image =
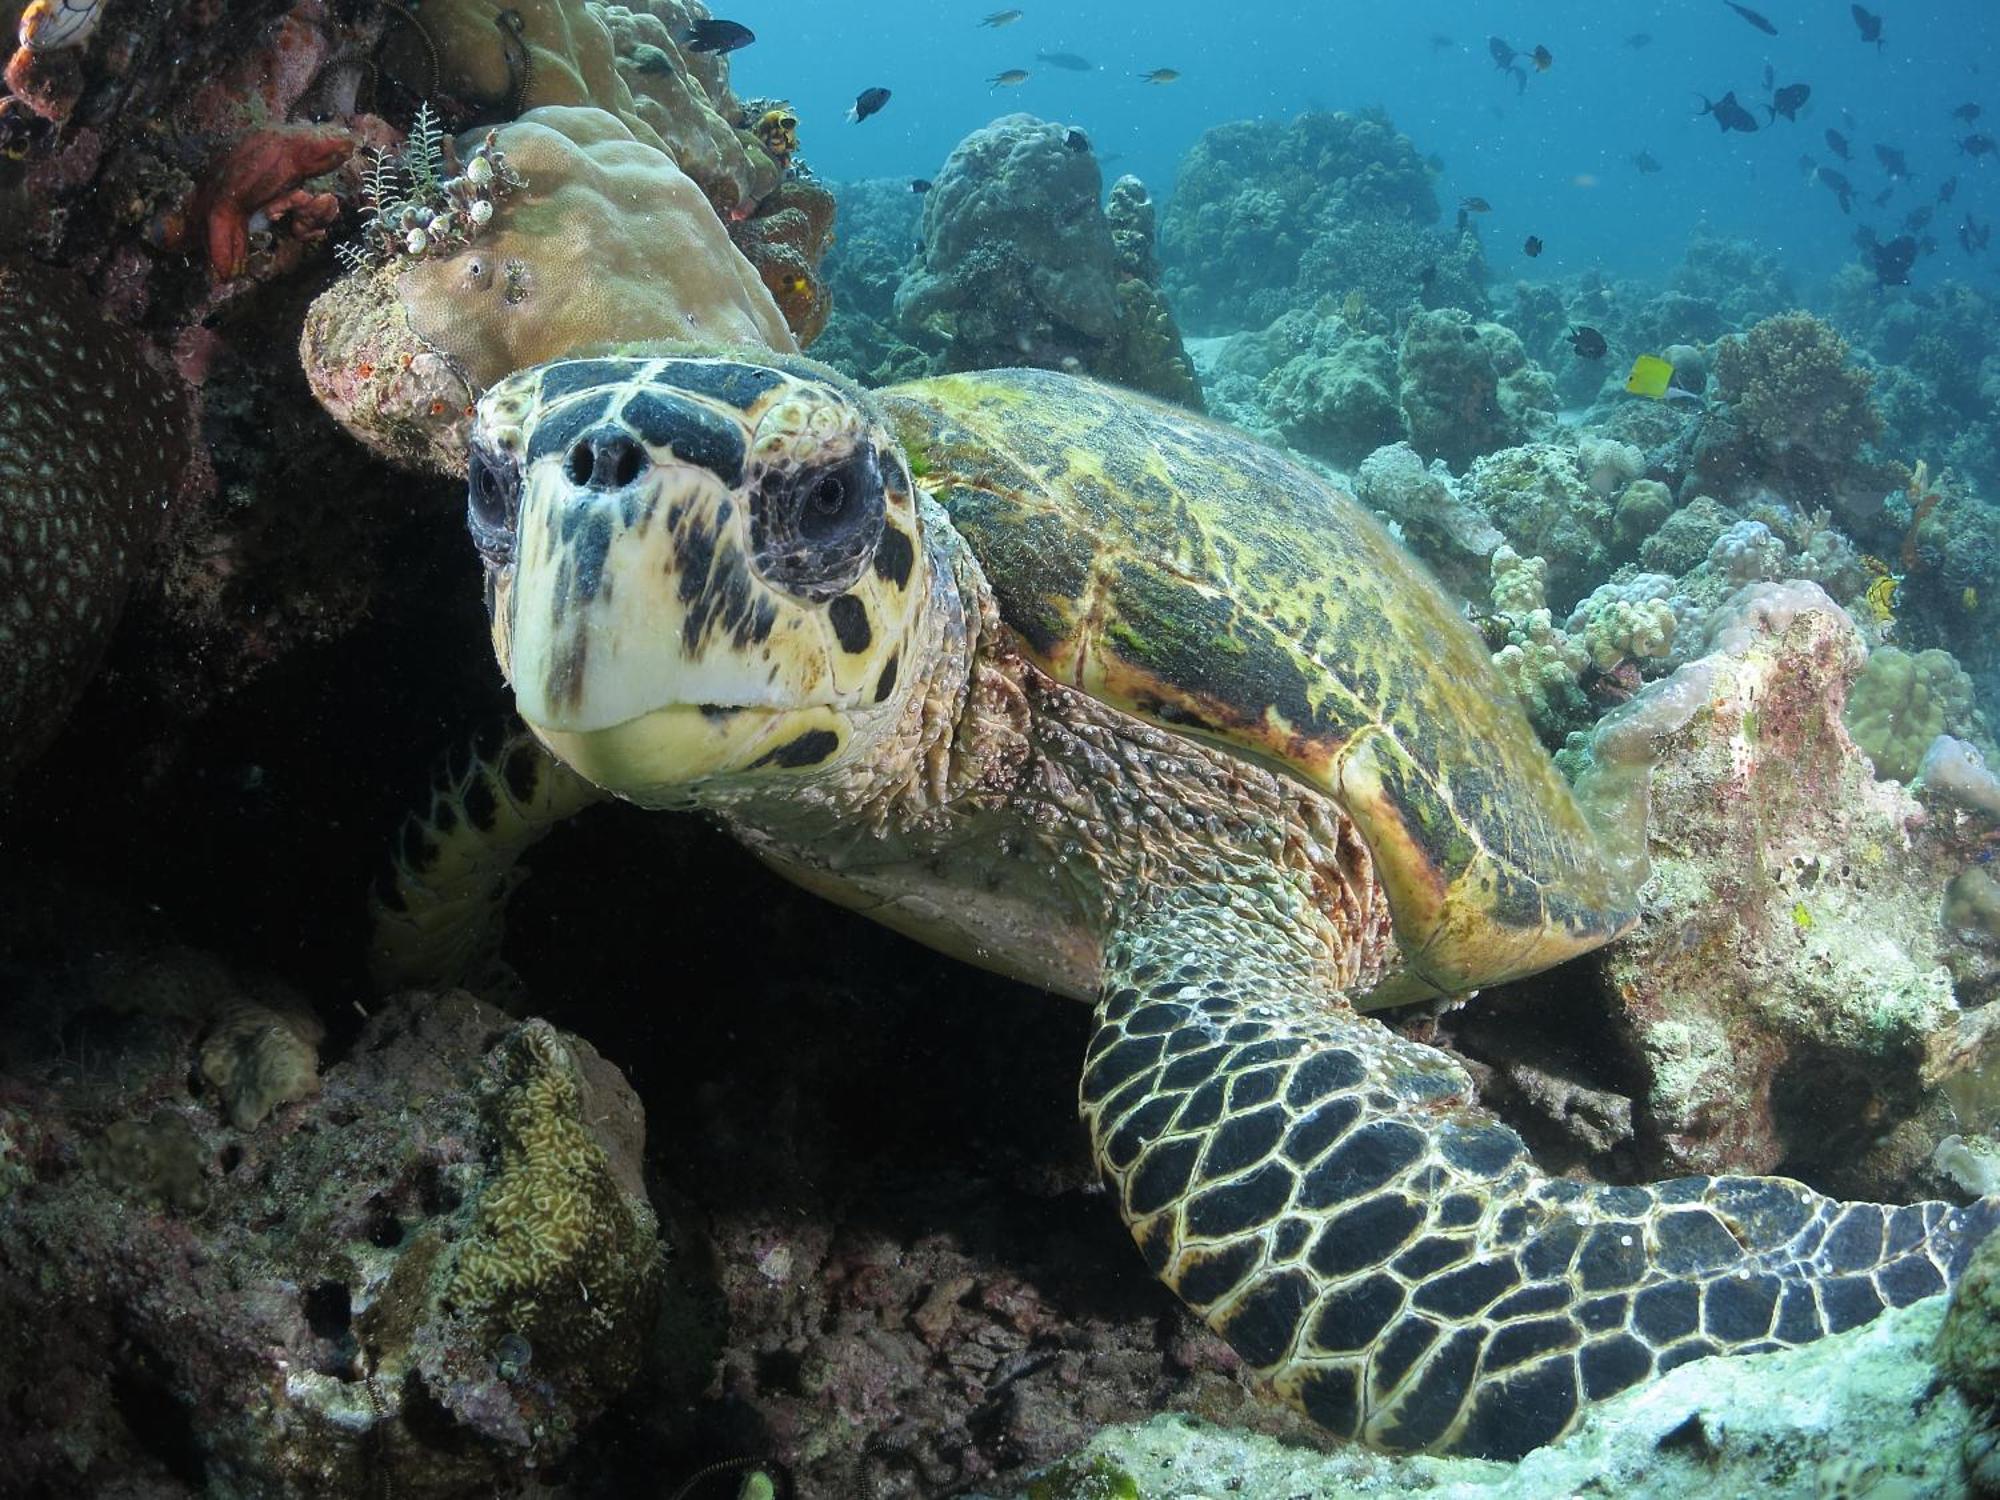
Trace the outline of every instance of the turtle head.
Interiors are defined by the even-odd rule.
[[[764,365],[725,356],[573,358],[524,370],[495,385],[479,403],[471,442],[468,524],[485,566],[494,646],[522,717],[558,757],[612,792],[647,805],[686,805],[749,780],[820,775],[862,754],[903,704],[896,688],[907,636],[928,585],[914,486],[890,434],[862,392],[803,360]]]

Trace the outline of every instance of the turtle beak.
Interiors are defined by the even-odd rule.
[[[563,453],[547,455],[530,467],[518,526],[504,632],[496,614],[495,638],[522,717],[537,729],[574,734],[606,730],[665,707],[794,708],[827,698],[811,652],[787,650],[782,614],[748,568],[741,543],[741,507],[726,474],[655,453],[613,421],[579,434]]]

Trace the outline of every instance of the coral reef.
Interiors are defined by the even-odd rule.
[[[1355,493],[1362,503],[1392,523],[1402,540],[1461,598],[1477,598],[1490,575],[1490,560],[1505,539],[1481,511],[1466,499],[1442,461],[1428,466],[1406,442],[1377,449],[1362,462],[1355,474]]]
[[[882,385],[931,373],[930,357],[901,337],[895,326],[894,300],[918,237],[923,200],[906,178],[861,180],[836,184],[837,236],[822,267],[832,292],[833,313],[812,354],[868,385]]]
[[[1443,235],[1428,227],[1439,217],[1430,171],[1413,144],[1379,111],[1304,114],[1283,125],[1251,120],[1216,126],[1205,132],[1183,161],[1161,228],[1167,292],[1189,327],[1208,335],[1266,326],[1291,308],[1310,306],[1322,295],[1358,291],[1369,305],[1390,315],[1412,302],[1482,309],[1485,272],[1475,238]]]
[[[1872,759],[1878,776],[1906,783],[1915,779],[1933,742],[1942,734],[1988,741],[1985,722],[1974,704],[1970,680],[1949,654],[1934,647],[1914,654],[1885,645],[1874,650],[1848,696],[1844,719],[1855,744]]]
[[[1398,356],[1399,396],[1412,447],[1427,458],[1442,458],[1457,472],[1482,454],[1551,434],[1555,424],[1555,398],[1550,378],[1529,360],[1518,336],[1500,324],[1479,322],[1459,308],[1420,312],[1404,327]]]
[[[1644,926],[1604,957],[1599,998],[1642,1080],[1639,1172],[1810,1171],[1856,1195],[1904,1193],[1943,1130],[1925,1053],[1959,1021],[1937,915],[1954,862],[1949,850],[1916,834],[1923,811],[1899,786],[1878,782],[1841,721],[1843,701],[1865,658],[1856,628],[1815,585],[1750,586],[1709,621],[1709,653],[1649,688],[1597,727],[1578,791],[1636,871],[1650,867]],[[1717,813],[1718,809],[1756,808],[1754,819]]]
[[[942,369],[957,370],[1022,364],[1088,373],[1170,399],[1198,404],[1200,391],[1165,303],[1143,276],[1151,257],[1137,246],[1149,233],[1151,206],[1137,182],[1113,193],[1116,225],[1099,206],[1101,175],[1087,138],[1077,129],[1019,114],[1002,117],[958,143],[924,198],[921,255],[895,294],[895,318],[904,338],[934,352]]]
[[[1881,418],[1870,399],[1871,375],[1850,361],[1848,345],[1829,324],[1808,313],[1792,312],[1771,317],[1721,342],[1714,363],[1714,384],[1727,412],[1705,426],[1694,462],[1703,490],[1736,501],[1768,486],[1795,506],[1827,508],[1857,518],[1872,518],[1883,491],[1896,483],[1896,472],[1866,459],[1862,449],[1881,433]]]
[[[679,39],[692,21],[708,18],[707,7],[684,0],[661,0],[639,7],[557,0],[529,0],[507,9],[485,0],[434,0],[422,9],[421,21],[437,58],[437,86],[445,98],[487,118],[513,119],[544,106],[597,108],[615,116],[633,139],[668,155],[722,216],[744,216],[778,187],[780,171],[751,131],[730,88],[726,55],[687,49]]]
[[[1717,1494],[1766,1496],[1776,1500],[1883,1500],[1964,1495],[1960,1448],[1980,1426],[1965,1397],[1941,1384],[1931,1350],[1945,1313],[1943,1299],[1931,1299],[1804,1348],[1736,1358],[1698,1360],[1593,1409],[1577,1432],[1515,1464],[1375,1454],[1351,1448],[1324,1454],[1172,1416],[1104,1431],[1061,1465],[988,1495],[1030,1500],[1238,1494],[1260,1496],[1433,1494],[1459,1500],[1539,1500],[1558,1495],[1623,1494],[1654,1500],[1701,1500]]]
[[[454,253],[401,261],[348,274],[315,301],[306,318],[299,351],[315,396],[347,430],[391,462],[454,474],[463,467],[465,414],[480,390],[515,369],[594,343],[667,338],[790,349],[797,345],[776,304],[695,185],[663,152],[636,139],[617,119],[601,110],[550,107],[498,129],[494,147],[527,185],[499,202],[479,237]],[[483,133],[460,144],[462,161],[486,140]]]
[[[1610,490],[1593,488],[1594,471],[1577,449],[1557,443],[1532,443],[1488,453],[1471,461],[1460,489],[1522,555],[1545,558],[1549,563],[1548,591],[1556,601],[1575,599],[1608,574],[1616,511]]]
[[[98,664],[134,580],[146,563],[188,463],[189,423],[174,379],[149,365],[139,339],[102,315],[85,289],[70,276],[25,262],[0,261],[0,590],[7,602],[0,614],[0,782],[52,739]]]
[[[378,1009],[315,1094],[255,1121],[233,1107],[221,1119],[187,1087],[203,1014],[242,1018],[261,1004],[210,960],[171,954],[105,969],[79,990],[39,997],[46,1034],[9,1036],[0,1082],[0,1134],[22,1150],[0,1222],[0,1307],[10,1331],[10,1357],[0,1363],[9,1487],[24,1493],[108,1493],[141,1481],[171,1495],[190,1471],[222,1491],[275,1497],[380,1492],[419,1496],[517,1493],[523,1472],[556,1460],[628,1381],[648,1344],[659,1257],[637,1172],[641,1117],[629,1087],[585,1045],[534,1021],[518,1026],[464,994],[414,996]],[[576,1223],[592,1243],[546,1286],[519,1277],[580,1199]],[[86,1057],[64,1056],[75,1036],[91,1039]],[[498,1109],[499,1140],[485,1126],[489,1106]]]
[[[727,222],[731,241],[756,272],[801,347],[811,345],[823,332],[833,308],[833,293],[819,268],[832,238],[836,207],[832,193],[814,179],[794,176],[788,178],[760,204],[757,215]]]
[[[1262,382],[1258,395],[1263,409],[1288,444],[1305,453],[1342,467],[1353,467],[1379,447],[1401,442],[1406,427],[1398,396],[1397,351],[1385,337],[1360,333],[1339,317],[1321,320],[1313,354],[1295,356],[1273,370]]]

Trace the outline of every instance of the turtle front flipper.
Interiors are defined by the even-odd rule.
[[[1900,1207],[1834,1202],[1787,1178],[1691,1177],[1640,1187],[1606,1187],[1544,1177],[1517,1136],[1477,1105],[1466,1073],[1442,1053],[1406,1040],[1261,954],[1252,911],[1219,895],[1169,898],[1112,942],[1080,1096],[1096,1155],[1148,1264],[1283,1397],[1327,1429],[1384,1448],[1514,1458],[1563,1434],[1584,1406],[1704,1354],[1753,1352],[1806,1343],[1944,1289],[2000,1214],[2000,1199],[1958,1209],[1935,1201]]]
[[[562,821],[608,795],[553,758],[516,718],[491,722],[436,764],[428,806],[407,816],[395,840],[390,865],[377,880],[371,897],[370,973],[379,990],[471,983],[497,973],[506,902],[522,876],[516,867],[522,855]]]

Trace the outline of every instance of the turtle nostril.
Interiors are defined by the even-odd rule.
[[[601,432],[581,438],[571,449],[565,460],[565,473],[573,485],[601,490],[622,488],[637,479],[648,465],[648,457],[642,446],[628,434],[620,432]]]

